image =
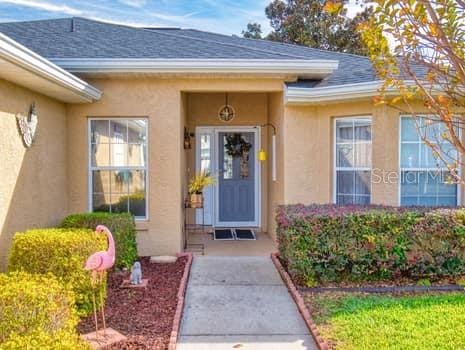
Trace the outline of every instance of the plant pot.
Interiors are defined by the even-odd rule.
[[[193,208],[202,208],[203,206],[203,194],[197,194],[193,193],[195,194],[190,194],[190,206]]]

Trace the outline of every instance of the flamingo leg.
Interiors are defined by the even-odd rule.
[[[92,282],[93,291],[92,294],[93,309],[94,315],[94,320],[96,332],[96,338],[98,335],[98,323],[97,310],[95,296],[95,280],[93,277]]]
[[[99,289],[100,299],[101,311],[102,317],[103,327],[104,337],[105,335],[106,326],[105,313],[105,308],[102,291],[101,288],[101,284]],[[100,277],[100,285],[103,281],[103,276],[104,272],[101,272]]]

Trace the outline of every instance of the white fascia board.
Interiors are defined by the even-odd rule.
[[[372,97],[377,95],[383,83],[379,81],[373,81],[373,82],[349,84],[343,85],[316,88],[293,87],[291,86],[286,88],[285,100],[286,104],[295,105],[316,104],[322,102],[345,100]]]
[[[264,60],[260,59],[95,59],[77,58],[70,59],[56,58],[50,60],[61,67],[71,72],[78,73],[190,73],[245,74],[292,74],[300,76],[318,76],[323,77],[328,75],[338,68],[338,60],[278,60],[268,59]]]
[[[325,87],[308,88],[302,87],[295,87],[289,86],[285,88],[285,103],[288,105],[306,105],[317,104],[325,102],[334,102],[373,97],[379,95],[379,94],[384,82],[378,80],[370,82],[349,84]],[[387,95],[394,96],[398,94],[398,90],[394,87],[386,89],[385,94]],[[442,89],[440,86],[432,86],[432,94],[437,94],[441,93]],[[415,82],[411,80],[404,81],[406,86],[414,86]]]
[[[32,73],[37,76],[44,79],[78,95],[86,102],[91,102],[101,98],[102,92],[89,84],[37,54],[0,32],[0,58],[1,58]]]

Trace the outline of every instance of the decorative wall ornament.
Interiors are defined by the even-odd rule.
[[[225,97],[225,105],[224,105],[219,109],[218,116],[220,120],[224,122],[228,122],[232,121],[235,116],[235,112],[233,107],[228,104],[228,95],[226,92]]]
[[[32,144],[35,138],[36,130],[37,130],[38,118],[35,106],[35,103],[32,103],[27,117],[20,115],[17,116],[18,127],[23,140],[24,144],[28,149]]]
[[[235,133],[226,136],[226,142],[225,146],[227,154],[235,158],[240,156],[240,174],[241,178],[246,178],[249,176],[249,172],[248,165],[250,149],[252,148],[252,144],[246,141],[240,133]]]

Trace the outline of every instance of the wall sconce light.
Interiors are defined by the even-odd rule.
[[[272,181],[276,181],[277,177],[276,170],[276,128],[273,124],[269,123],[260,126],[263,127],[272,127],[273,131],[272,138],[272,151],[271,149],[272,155]],[[264,150],[260,150],[258,154],[258,159],[261,161],[266,161],[267,157],[266,153]]]
[[[184,129],[184,149],[191,149],[192,147],[191,138],[192,138],[196,135],[193,133],[189,133],[186,127]]]

